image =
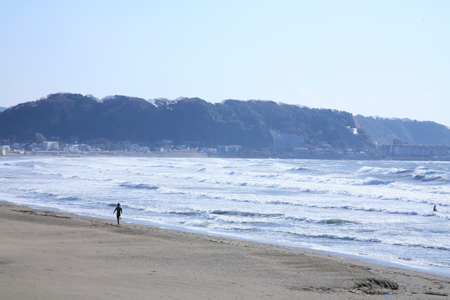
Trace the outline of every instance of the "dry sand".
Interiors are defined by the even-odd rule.
[[[60,212],[40,210],[0,202],[0,300],[19,299],[222,299],[376,299],[387,297],[398,299],[447,299],[450,292],[450,278],[431,274],[377,265],[353,259],[300,249],[169,230],[155,227],[123,223],[120,227],[115,225],[115,220],[97,219]],[[387,296],[386,291],[396,295]]]

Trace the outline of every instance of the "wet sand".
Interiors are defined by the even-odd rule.
[[[149,226],[124,223],[117,227],[115,220],[93,218],[55,211],[41,210],[0,202],[0,299],[162,299],[378,299],[388,292],[395,295],[395,299],[447,299],[450,292],[450,278],[437,275],[367,263],[359,260],[301,249],[170,230]]]

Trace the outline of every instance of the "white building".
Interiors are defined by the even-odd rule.
[[[44,141],[42,144],[42,149],[47,150],[58,150],[59,148],[58,142],[52,141]]]
[[[279,134],[272,130],[270,130],[273,139],[273,143],[274,151],[276,152],[280,152],[291,151],[296,148],[301,148],[305,143],[305,141],[303,135],[287,134]]]
[[[431,155],[446,156],[450,155],[450,146],[430,145],[415,145],[402,144],[398,145],[392,145],[392,153],[399,155],[414,155],[427,156]]]

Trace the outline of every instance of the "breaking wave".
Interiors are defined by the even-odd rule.
[[[142,189],[151,190],[155,190],[159,189],[159,187],[147,184],[142,184],[144,183],[137,184],[125,182],[125,183],[120,184],[121,187],[133,189]]]
[[[271,218],[276,217],[281,217],[284,215],[282,214],[275,214],[259,213],[251,212],[233,211],[215,210],[211,212],[211,214],[216,215],[227,215],[234,216],[253,217]]]
[[[373,179],[368,179],[362,182],[363,185],[387,185],[392,183],[396,181],[391,180],[387,180]]]
[[[340,219],[328,219],[326,220],[318,221],[317,223],[332,225],[339,225],[350,224],[354,224],[358,222],[348,220]]]

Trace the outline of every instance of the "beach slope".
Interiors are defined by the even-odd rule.
[[[115,220],[98,219],[55,211],[41,210],[0,202],[0,283],[1,299],[197,299],[346,299],[379,298],[379,294],[394,293],[396,299],[445,299],[450,292],[450,278],[436,275],[366,263],[358,260],[300,249],[169,230],[156,227],[123,223],[120,227],[115,225]]]

